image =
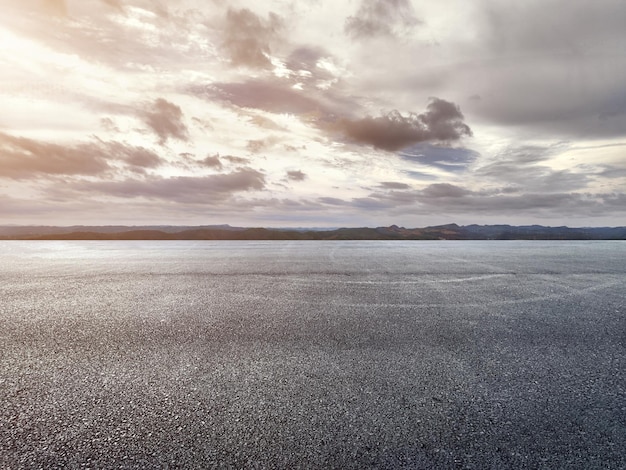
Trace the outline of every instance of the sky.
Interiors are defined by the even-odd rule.
[[[222,224],[271,227],[422,226],[450,223],[610,226],[626,225],[626,4],[623,0],[526,0],[520,3],[497,0],[262,0],[0,0],[0,224],[91,225],[199,225]]]

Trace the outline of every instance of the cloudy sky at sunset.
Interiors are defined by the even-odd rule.
[[[314,0],[300,1],[256,0],[0,0],[0,224],[222,224],[254,226],[375,226],[395,224],[411,227],[447,223],[496,223],[589,226],[626,224],[626,2],[622,0],[529,0],[514,2],[495,0]]]

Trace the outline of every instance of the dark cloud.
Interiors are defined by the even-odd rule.
[[[293,82],[289,79],[271,78],[254,78],[241,82],[219,82],[211,85],[193,86],[187,87],[186,92],[199,97],[212,101],[218,100],[240,108],[256,109],[271,113],[297,115],[305,120],[314,122],[321,125],[329,124],[337,120],[337,116],[353,116],[355,112],[361,109],[360,100],[349,94],[337,89],[321,89],[314,87],[305,90],[293,89]]]
[[[607,206],[612,207],[616,209],[621,212],[626,206],[626,193],[610,193],[612,194],[602,195],[602,200]]]
[[[268,68],[272,66],[269,56],[271,52],[270,45],[277,37],[282,25],[282,19],[277,15],[271,12],[267,19],[263,19],[248,9],[239,10],[229,9],[226,15],[224,47],[229,56],[232,66],[245,66],[253,68]]]
[[[399,52],[392,51],[381,59],[372,59],[381,64],[379,74],[369,70],[370,77],[367,88],[373,97],[382,89],[402,89],[406,96],[413,96],[416,90],[435,96],[454,90],[454,100],[463,99],[463,111],[473,123],[487,123],[494,126],[518,128],[529,137],[563,139],[621,137],[626,126],[626,57],[623,53],[624,29],[626,22],[626,2],[619,0],[592,2],[585,0],[560,1],[554,0],[529,0],[511,5],[498,0],[487,0],[470,12],[466,10],[468,29],[473,35],[472,39],[449,36],[447,42],[429,50],[414,49],[416,55],[428,57],[416,67],[403,67]],[[447,55],[446,66],[439,59],[440,53]]]
[[[626,3],[621,0],[609,0],[598,2],[583,0],[560,1],[554,0],[530,0],[509,5],[496,0],[485,1],[476,19],[476,42],[465,51],[467,59],[460,60],[457,66],[450,68],[450,84],[457,87],[468,87],[469,94],[479,94],[482,99],[468,104],[467,112],[496,124],[528,128],[537,134],[592,138],[623,135],[626,124],[626,93],[622,84],[626,81],[626,57],[623,53],[624,29],[626,22]]]
[[[237,106],[247,108],[254,108],[276,113],[295,113],[300,114],[315,111],[320,106],[317,102],[305,94],[285,86],[276,85],[276,81],[263,81],[251,80],[243,83],[228,83],[216,84],[214,87],[215,95]]]
[[[152,169],[156,168],[164,163],[163,159],[155,153],[143,147],[131,146],[117,142],[101,142],[100,151],[105,155],[108,160],[117,160],[122,161],[131,167],[142,169]]]
[[[42,142],[26,138],[12,136],[4,133],[0,133],[0,177],[19,179],[27,179],[37,175],[99,175],[110,169],[105,153],[99,146],[91,144],[81,144],[73,146],[65,146],[58,144]]]
[[[615,213],[624,206],[618,207],[626,198],[623,193],[590,194],[573,192],[558,192],[550,193],[530,191],[508,191],[506,187],[475,191],[454,184],[436,183],[419,190],[386,190],[372,193],[367,197],[344,200],[332,198],[319,198],[318,203],[335,206],[343,206],[405,217],[409,214],[417,215],[452,214],[466,215],[470,213],[476,216],[525,217],[534,220],[541,218],[553,219],[565,216],[591,217]]]
[[[603,0],[601,4],[582,0],[569,0],[565,3],[558,0],[530,0],[512,5],[506,5],[497,0],[488,0],[485,4],[485,24],[483,25],[489,45],[497,52],[502,53],[535,51],[541,53],[548,51],[558,51],[579,54],[583,54],[592,49],[598,48],[616,51],[621,47],[613,41],[616,33],[621,37],[626,23],[626,6],[622,0]]]
[[[396,182],[382,182],[379,184],[379,188],[387,190],[405,190],[410,189],[410,186],[404,183]]]
[[[346,119],[339,121],[338,128],[356,143],[372,145],[377,148],[389,151],[397,151],[419,142],[430,141],[453,141],[472,134],[471,129],[463,121],[463,115],[458,106],[453,103],[437,98],[431,98],[426,112],[418,115],[413,113],[405,116],[395,111],[379,117],[368,117],[357,120],[350,120]]]
[[[548,193],[493,194],[473,192],[459,188],[459,193],[464,193],[463,197],[432,195],[427,192],[420,195],[418,199],[423,208],[438,211],[444,210],[450,213],[482,213],[501,214],[509,217],[513,215],[517,216],[530,214],[534,217],[559,217],[570,214],[584,214],[591,215],[594,209],[600,209],[602,202],[598,198],[583,194],[575,193]]]
[[[98,140],[91,142],[69,145],[63,145],[41,141],[0,133],[0,177],[6,177],[16,179],[25,179],[39,175],[78,175],[91,176],[102,175],[115,169],[113,163],[121,163],[128,169],[134,172],[143,172],[147,169],[153,169],[163,164],[164,160],[151,150],[138,146],[133,146],[123,143]]]
[[[202,160],[200,162],[202,165],[208,167],[221,169],[222,168],[222,164],[220,158],[218,154],[215,155],[206,157]]]
[[[326,50],[320,47],[314,46],[301,46],[292,51],[286,60],[285,66],[294,73],[293,80],[298,83],[311,83],[315,86],[325,82],[338,80],[340,78],[326,67],[320,66],[322,60],[335,65],[336,61],[334,56]]]
[[[530,192],[552,193],[584,189],[591,180],[588,172],[576,172],[569,169],[556,170],[544,164],[555,154],[563,153],[567,148],[567,144],[558,143],[550,146],[524,146],[508,148],[496,156],[497,160],[481,167],[477,168],[475,174],[480,177],[490,179],[500,184]]]
[[[363,198],[355,198],[351,200],[351,205],[359,209],[363,209],[369,211],[382,210],[386,210],[394,206],[388,202],[388,201],[372,197],[365,197]]]
[[[133,198],[139,198],[154,199],[186,203],[211,205],[215,203],[224,201],[234,194],[240,192],[260,190],[265,189],[265,176],[258,171],[248,168],[244,168],[231,173],[192,177],[181,176],[168,178],[160,177],[152,177],[145,179],[131,179],[123,181],[86,183],[82,182],[71,185],[72,189],[78,191],[86,191],[124,199]]]
[[[605,215],[614,211],[614,202],[623,200],[624,195],[619,193],[603,194],[590,194],[574,192],[543,192],[531,190],[523,190],[514,192],[508,191],[506,187],[475,191],[457,185],[439,183],[430,185],[419,191],[397,191],[389,193],[377,193],[370,195],[369,199],[388,205],[388,210],[393,212],[397,208],[399,214],[413,213],[418,214],[435,214],[439,213],[460,214],[474,214],[509,217],[550,218],[548,219],[560,218],[565,215],[594,217],[600,214]]]
[[[473,194],[472,191],[462,188],[458,186],[446,183],[436,183],[438,184],[433,184],[423,189],[420,193],[422,197],[431,199],[434,198],[461,198]]]
[[[289,83],[282,83],[278,80],[266,80],[252,79],[242,83],[216,83],[207,91],[210,96],[229,102],[237,107],[259,109],[274,113],[305,114],[325,110],[325,106],[309,94],[291,88]]]
[[[291,52],[286,61],[286,66],[293,71],[303,71],[312,72],[316,69],[319,60],[329,55],[323,48],[315,46],[301,46]]]
[[[468,103],[468,112],[481,119],[502,126],[522,127],[535,130],[535,135],[558,136],[565,138],[589,138],[621,136],[626,125],[626,94],[621,87],[626,79],[626,61],[617,58],[612,60],[605,56],[593,56],[585,60],[573,55],[555,56],[526,57],[486,64],[476,69],[465,79],[474,81],[484,97],[481,101]],[[465,71],[459,71],[459,77],[464,75]]]
[[[397,36],[404,30],[410,29],[421,22],[415,16],[413,8],[409,0],[362,0],[359,8],[355,15],[347,18],[345,24],[345,33],[356,39],[380,36]]]
[[[524,165],[540,163],[548,160],[555,155],[562,153],[568,149],[569,144],[565,142],[559,142],[554,144],[546,146],[534,145],[511,146],[500,152],[498,156],[499,160],[508,162],[514,164]]]
[[[330,197],[321,197],[317,199],[317,201],[323,204],[335,206],[339,206],[348,205],[349,203],[345,201],[338,198]]]
[[[377,205],[392,208],[404,206],[409,206],[416,203],[417,199],[419,193],[413,189],[408,188],[404,189],[399,189],[393,190],[383,189],[383,191],[378,191],[371,194],[365,199],[369,201],[377,201]]]
[[[477,152],[468,149],[436,146],[429,144],[422,143],[411,146],[399,154],[402,158],[408,161],[415,162],[450,172],[461,172],[467,170],[468,167],[478,159],[479,155]]]
[[[307,175],[303,172],[299,170],[295,170],[293,171],[288,171],[287,173],[287,177],[289,180],[296,181],[304,181],[307,177]]]
[[[219,154],[212,155],[208,155],[202,159],[197,159],[194,154],[186,152],[179,154],[180,160],[177,165],[188,170],[196,170],[200,167],[201,168],[207,168],[222,169],[223,165],[220,159]]]
[[[476,174],[483,177],[487,177],[502,184],[508,184],[526,191],[539,191],[549,193],[583,189],[589,184],[590,178],[587,174],[574,172],[569,170],[555,170],[543,165],[518,165],[507,162],[500,162],[487,165],[477,170]]]
[[[188,130],[183,120],[183,114],[180,107],[162,98],[158,98],[154,103],[152,103],[146,111],[141,114],[147,125],[156,133],[159,138],[159,143],[164,144],[170,138],[174,138],[185,141],[188,141]]]
[[[617,192],[613,193],[595,194],[568,192],[547,193],[523,191],[512,193],[503,188],[475,191],[461,186],[449,184],[432,184],[420,190],[386,190],[375,192],[367,196],[345,200],[331,197],[318,198],[314,204],[321,204],[331,210],[334,206],[339,210],[363,210],[378,217],[382,216],[393,217],[421,216],[447,214],[465,217],[471,213],[470,223],[474,223],[476,219],[493,218],[497,221],[513,217],[530,220],[545,219],[552,221],[568,217],[583,217],[590,218],[622,213],[626,200],[626,194]]]
[[[607,178],[626,178],[626,165],[619,166],[615,165],[600,165],[600,171],[597,175]]]
[[[242,157],[228,155],[220,157],[224,160],[236,165],[245,165],[250,163],[250,159]]]

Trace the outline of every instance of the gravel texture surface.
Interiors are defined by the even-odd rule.
[[[0,468],[542,468],[626,469],[626,242],[536,242],[0,242]]]

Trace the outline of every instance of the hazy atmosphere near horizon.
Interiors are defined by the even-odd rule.
[[[414,227],[444,223],[498,223],[584,226],[623,225],[626,212],[626,4],[623,0],[432,1],[388,0],[234,1],[212,0],[0,0],[0,222],[6,224],[229,224],[267,226],[371,226],[395,224]]]

